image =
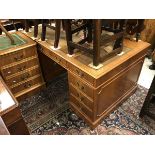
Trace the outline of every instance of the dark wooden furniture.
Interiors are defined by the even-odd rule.
[[[7,31],[15,30],[18,31],[18,29],[25,29],[24,22],[24,20],[20,19],[2,19],[4,20],[0,20],[0,21]],[[2,30],[0,28],[0,36],[2,34]]]
[[[126,23],[126,31],[129,35],[133,35],[136,34],[136,41],[138,41],[139,40],[141,31],[144,29],[144,19],[128,19]]]
[[[152,82],[152,83],[149,89],[148,93],[146,97],[142,108],[140,113],[140,117],[144,117],[142,116],[146,115],[155,120],[155,75]]]
[[[29,133],[28,129],[25,123],[21,114],[20,109],[19,109],[17,100],[16,100],[7,86],[3,80],[1,76],[0,77],[0,103],[1,101],[0,108],[0,116],[5,124],[7,128],[7,129],[11,135],[28,135]],[[0,122],[2,126],[2,122],[0,118]],[[5,126],[3,124],[3,130]],[[7,134],[8,134],[8,132],[4,133]]]
[[[100,62],[102,62],[106,60],[110,57],[114,56],[122,51],[123,45],[123,36],[124,32],[123,28],[125,20],[108,20],[97,19],[93,20],[83,20],[83,22],[80,26],[75,29],[72,28],[72,20],[65,20],[66,37],[68,48],[68,52],[70,55],[74,54],[74,49],[78,49],[81,51],[87,52],[92,54],[93,56],[93,64],[94,66],[98,66]],[[78,42],[74,42],[73,39],[73,34],[82,30],[86,31],[83,39]],[[102,49],[102,53],[104,52],[101,57],[101,46],[107,47],[106,46],[108,43],[113,42],[114,42],[113,48],[111,52],[107,52],[103,47]],[[104,29],[104,31],[113,32],[113,34],[112,36],[107,34],[106,36],[101,34]],[[87,43],[85,42],[91,43],[91,41],[93,45],[91,49],[91,47],[86,47],[84,43]]]
[[[44,80],[40,69],[40,65],[39,61],[36,47],[36,43],[31,39],[20,32],[16,32],[19,36],[26,40],[26,43],[22,45],[18,46],[13,46],[12,48],[0,51],[0,74],[3,78],[18,101],[34,93],[44,87]]]
[[[57,48],[58,46],[60,37],[61,25],[62,20],[58,19],[55,19],[54,22],[51,20],[43,19],[42,22],[42,31],[41,40],[44,41],[46,37],[46,28],[49,28],[55,31],[55,35],[54,48]],[[53,24],[55,25],[52,25]]]
[[[33,25],[34,27],[34,32],[33,37],[36,38],[38,37],[38,26],[41,22],[43,20],[39,19],[26,19],[24,20],[25,26],[25,32],[29,32],[29,30]]]
[[[50,46],[47,42],[38,42],[42,52],[44,54],[67,70],[68,72],[69,93],[70,99],[70,105],[72,109],[78,116],[82,118],[94,129],[102,120],[104,118],[125,100],[135,91],[137,87],[137,83],[146,53],[148,48],[150,44],[142,41],[140,42],[133,42],[128,40],[124,40],[124,46],[131,50],[126,51],[123,55],[119,55],[112,57],[108,60],[102,63],[104,67],[102,67],[97,70],[89,66],[89,59],[84,56],[82,52],[78,53],[75,52],[73,57],[69,57],[66,51],[66,44],[62,45],[61,50],[52,50]],[[79,57],[84,58],[83,62]]]
[[[10,134],[2,119],[0,116],[0,135],[10,135]]]
[[[90,51],[90,49],[84,47],[80,44],[84,44],[86,42],[92,42],[92,29],[91,25],[92,26],[91,22],[93,21],[89,20],[76,20],[66,19],[68,20],[64,20],[66,35],[66,39],[68,48],[68,52],[70,55],[74,54],[74,49],[78,49],[86,51]],[[78,32],[83,31],[84,33],[84,38],[83,38],[78,42],[77,43],[73,42],[73,35],[76,33],[80,33]]]

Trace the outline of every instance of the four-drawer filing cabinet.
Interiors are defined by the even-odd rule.
[[[36,43],[36,42],[31,39],[23,34],[19,32],[16,32],[16,35],[23,39],[26,42],[21,45],[17,46],[13,46],[10,48],[5,49],[0,51],[0,73],[1,75],[12,92],[17,99],[18,100],[20,100],[39,90],[45,86],[40,67],[40,65],[37,52]]]

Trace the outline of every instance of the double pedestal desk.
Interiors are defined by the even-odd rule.
[[[90,127],[95,128],[101,121],[104,118],[125,100],[135,91],[137,87],[137,83],[141,70],[146,53],[148,48],[150,44],[142,41],[136,42],[128,40],[124,40],[124,46],[123,53],[112,58],[102,63],[102,67],[99,69],[94,69],[89,66],[91,62],[91,58],[81,52],[76,52],[71,58],[67,53],[66,46],[56,50],[53,50],[50,45],[46,42],[38,41],[39,47],[40,52],[44,54],[51,59],[67,70],[68,74],[68,79],[70,99],[70,105],[72,109],[75,113],[86,121],[90,126]]]

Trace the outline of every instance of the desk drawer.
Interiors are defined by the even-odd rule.
[[[3,54],[0,58],[0,65],[1,67],[9,64],[21,61],[24,59],[27,59],[25,58],[31,57],[36,55],[36,50],[35,46],[31,46],[33,47],[24,48],[26,49],[19,50],[15,52],[4,55]]]
[[[72,95],[70,95],[70,104],[73,105],[74,109],[76,110],[76,109],[86,116],[90,119],[92,120],[93,118],[93,113],[83,106],[83,104],[82,104]]]
[[[78,68],[73,65],[69,63],[68,66],[69,70],[75,74],[82,79],[86,80],[86,82],[92,85],[94,85],[94,78],[89,75]]]
[[[88,100],[88,97],[87,97],[80,92],[79,90],[75,89],[75,87],[71,84],[69,85],[70,93],[76,97],[79,101],[89,109],[92,110],[93,108],[93,100],[92,102],[89,98]]]
[[[75,86],[80,90],[82,91],[80,92],[82,92],[88,96],[92,99],[93,99],[93,88],[89,86],[89,85],[85,83],[80,80],[78,79],[80,78],[78,78],[72,74],[70,73],[68,74],[69,78],[69,82],[71,83]]]
[[[65,68],[67,67],[67,64],[66,60],[65,60],[59,56],[54,53],[52,53],[52,59],[61,66]]]
[[[60,65],[61,66],[65,68],[67,67],[67,61],[61,57],[57,54],[56,54],[52,51],[50,51],[50,50],[46,48],[42,48],[42,52],[41,50],[42,53],[47,55],[49,57],[54,61]]]
[[[20,74],[16,76],[10,78],[6,80],[6,83],[10,86],[11,86],[18,83],[24,81],[22,80],[26,80],[36,75],[41,74],[39,68],[37,67],[38,68],[34,68],[30,70],[27,70],[27,71]]]
[[[19,64],[9,67],[2,68],[2,71],[3,77],[6,77],[14,74],[25,70],[29,68],[40,64],[38,64],[38,59],[37,58],[33,58],[33,59],[26,61],[23,62]]]
[[[42,83],[43,82],[41,77],[39,74],[39,77],[34,78],[28,81],[26,81],[26,82],[11,88],[12,93],[16,94],[17,93],[24,90],[29,89],[33,87],[33,85],[40,83]]]

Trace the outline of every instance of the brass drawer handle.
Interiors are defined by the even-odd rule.
[[[77,74],[79,75],[79,71],[76,69]]]
[[[23,54],[18,57],[15,57],[14,59],[15,61],[19,61],[23,59],[24,55]]]
[[[81,77],[84,77],[84,73],[80,73],[80,71],[76,69],[76,73]]]
[[[27,75],[21,77],[21,80],[25,80],[29,78],[30,76],[30,74],[28,72]]]
[[[82,73],[81,72],[80,77],[84,77],[84,73]]]
[[[22,71],[27,67],[25,66],[21,67],[18,67],[19,72],[20,71]]]
[[[6,72],[9,74],[11,74],[11,71]]]
[[[14,80],[11,82],[15,83],[18,81]]]
[[[81,90],[83,91],[84,90],[84,86],[81,86]]]
[[[81,96],[80,101],[83,102],[84,100],[83,96],[82,98]]]
[[[26,84],[25,83],[24,88],[29,88],[33,85],[29,84]]]
[[[78,88],[80,85],[78,81],[77,84]]]

